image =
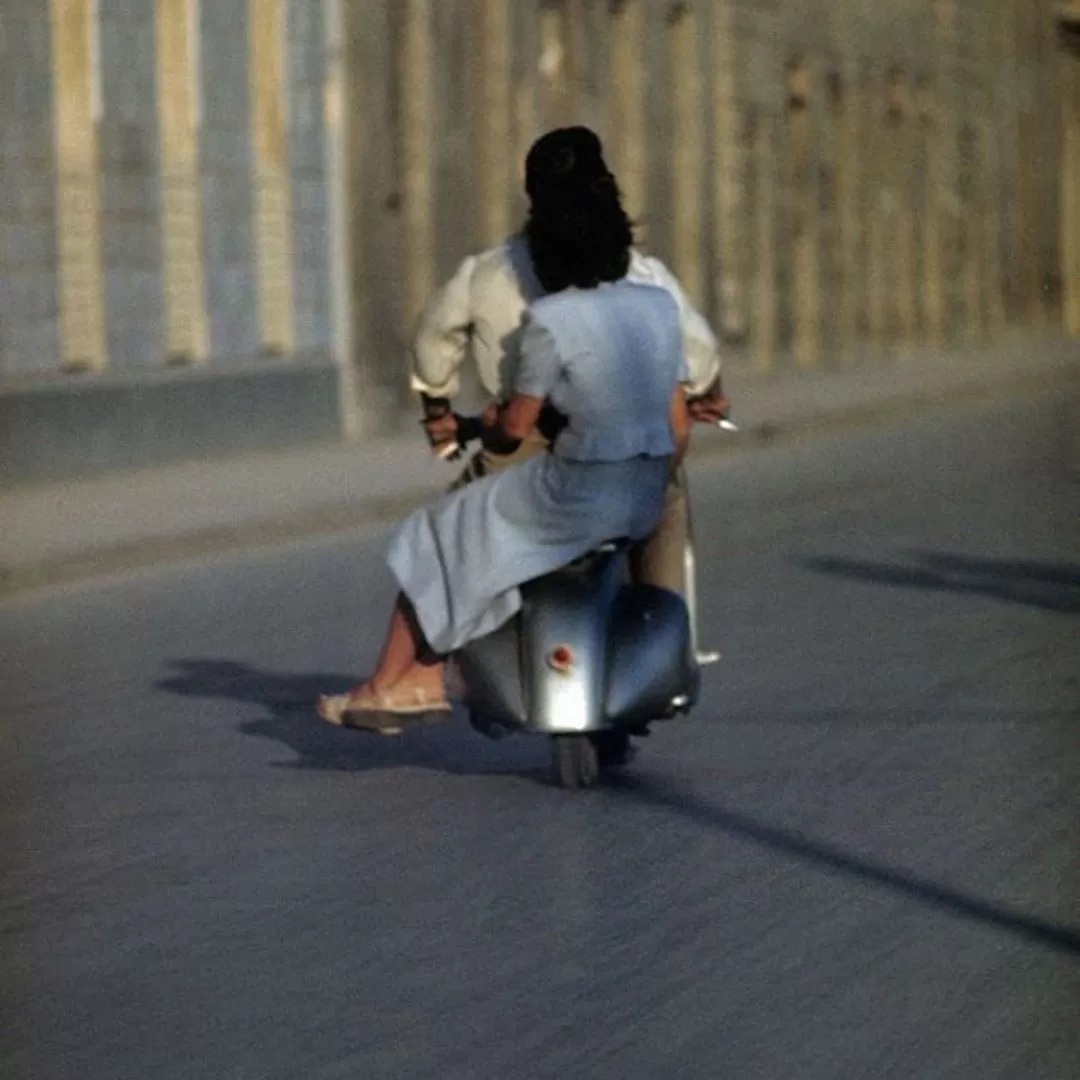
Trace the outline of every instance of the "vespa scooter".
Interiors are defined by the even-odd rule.
[[[688,610],[682,598],[670,590],[629,581],[627,540],[616,538],[564,568],[522,585],[521,611],[494,633],[470,643],[453,655],[461,697],[474,728],[493,738],[515,732],[544,734],[552,738],[552,779],[566,789],[592,786],[605,770],[624,764],[632,735],[646,735],[650,724],[688,713],[699,697],[700,675],[693,651]]]
[[[687,714],[699,698],[700,679],[691,614],[684,599],[673,591],[629,580],[629,539],[616,537],[569,565],[522,586],[522,608],[516,616],[490,635],[469,643],[450,658],[456,673],[457,694],[468,710],[472,727],[494,739],[510,733],[540,733],[551,737],[553,779],[560,787],[581,788],[595,784],[605,770],[621,766],[629,756],[631,736],[648,734],[650,724]],[[688,545],[687,568],[693,573],[693,549]],[[454,442],[451,453],[460,456],[465,446]]]

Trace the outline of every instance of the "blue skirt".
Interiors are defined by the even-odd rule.
[[[386,559],[400,586],[413,605],[428,643],[437,652],[445,655],[498,628],[521,609],[520,585],[568,564],[608,540],[623,537],[642,540],[652,532],[659,521],[670,470],[670,458],[641,457],[619,462],[582,462],[544,453],[464,487],[409,515],[394,532]]]

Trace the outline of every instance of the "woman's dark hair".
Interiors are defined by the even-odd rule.
[[[525,226],[525,236],[537,278],[546,292],[553,293],[569,287],[591,288],[624,277],[629,268],[634,231],[621,203],[616,181],[604,162],[600,140],[592,131],[581,126],[552,131],[537,141],[527,155],[525,184],[531,207]]]

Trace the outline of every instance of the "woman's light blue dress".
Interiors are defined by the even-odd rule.
[[[408,516],[393,534],[387,557],[392,572],[413,605],[427,641],[436,652],[446,654],[498,628],[521,608],[520,584],[568,564],[607,540],[624,537],[641,540],[653,531],[661,513],[674,445],[669,409],[675,388],[688,379],[678,308],[668,291],[624,281],[586,290],[567,290],[535,302],[526,315],[513,387],[516,393],[547,399],[569,418],[553,449],[447,495]]]

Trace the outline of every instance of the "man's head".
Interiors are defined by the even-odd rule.
[[[587,127],[572,127],[550,131],[534,144],[527,155],[525,186],[531,203],[525,232],[535,270],[543,288],[550,293],[572,286],[588,288],[624,277],[629,267],[633,230],[622,206],[615,180],[604,160],[600,139]]]

